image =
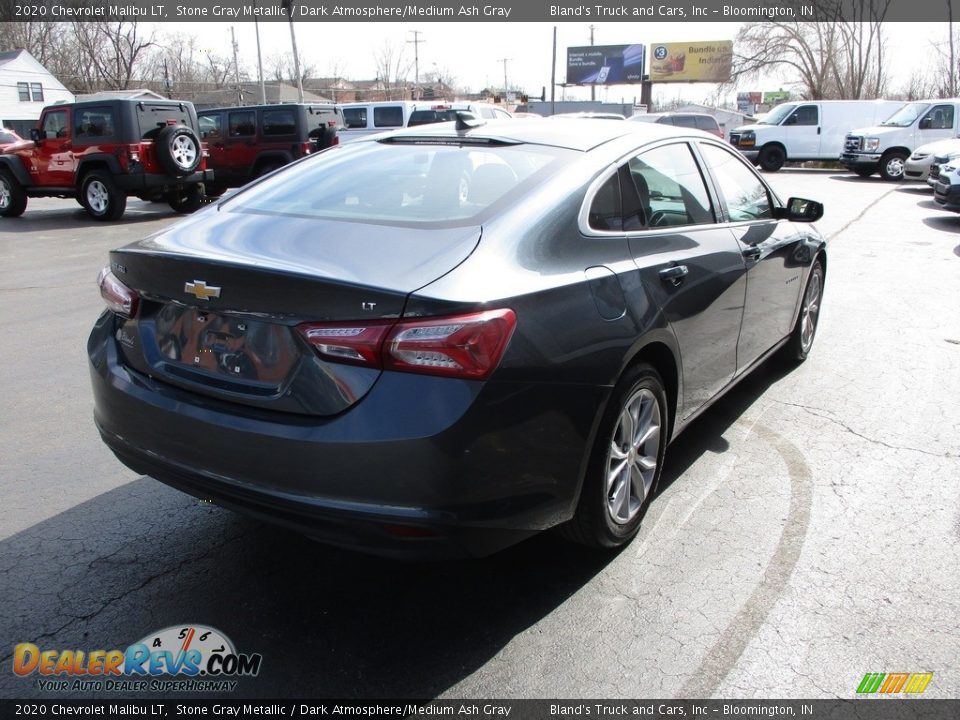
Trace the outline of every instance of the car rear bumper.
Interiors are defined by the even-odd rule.
[[[88,350],[95,403],[95,421],[104,441],[126,466],[198,497],[295,530],[333,545],[391,556],[425,558],[487,555],[571,517],[595,421],[610,388],[580,385],[526,384],[462,381],[404,373],[384,373],[367,396],[339,416],[315,417],[264,411],[192,394],[132,371],[118,362],[111,315],[104,313],[91,333]]]
[[[197,171],[186,176],[176,178],[161,174],[135,173],[115,175],[116,184],[126,193],[134,195],[144,193],[162,191],[166,189],[199,183],[213,183],[215,174],[212,169]]]

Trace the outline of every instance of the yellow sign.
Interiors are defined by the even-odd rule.
[[[651,45],[650,82],[726,82],[730,80],[733,49],[732,40],[683,43],[661,43]]]

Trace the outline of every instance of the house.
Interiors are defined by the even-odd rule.
[[[111,90],[103,91],[87,94],[80,94],[75,97],[77,102],[102,100],[113,99],[130,99],[151,101],[168,99],[164,96],[148,89],[132,89],[130,90]]]
[[[59,102],[72,102],[74,98],[73,94],[27,51],[22,49],[0,52],[0,126],[8,127],[23,137],[29,137],[30,130],[36,126],[43,107]]]

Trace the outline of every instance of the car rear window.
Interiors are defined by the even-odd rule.
[[[456,121],[456,111],[452,110],[418,110],[411,113],[408,123],[408,127],[443,122]]]
[[[406,225],[471,225],[488,210],[510,204],[577,154],[564,149],[541,146],[482,146],[364,143],[345,146],[294,165],[270,179],[257,185],[257,193],[242,192],[225,201],[225,207],[232,211]]]
[[[710,116],[703,115],[696,117],[696,127],[699,129],[710,132],[719,132],[719,126],[716,120]]]
[[[195,124],[192,119],[190,110],[192,106],[188,104],[157,103],[140,102],[136,104],[138,120],[142,139],[154,139],[161,129],[169,124],[181,124],[193,128]]]
[[[403,108],[400,106],[388,106],[386,107],[374,107],[374,127],[403,127]]]

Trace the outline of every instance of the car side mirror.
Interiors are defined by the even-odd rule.
[[[822,203],[807,199],[792,197],[788,200],[786,208],[778,208],[774,215],[779,219],[786,219],[790,221],[801,222],[814,222],[822,218],[824,211],[824,207]]]
[[[36,144],[40,143],[42,137],[41,132],[38,128],[31,128],[30,133],[31,138]]]

